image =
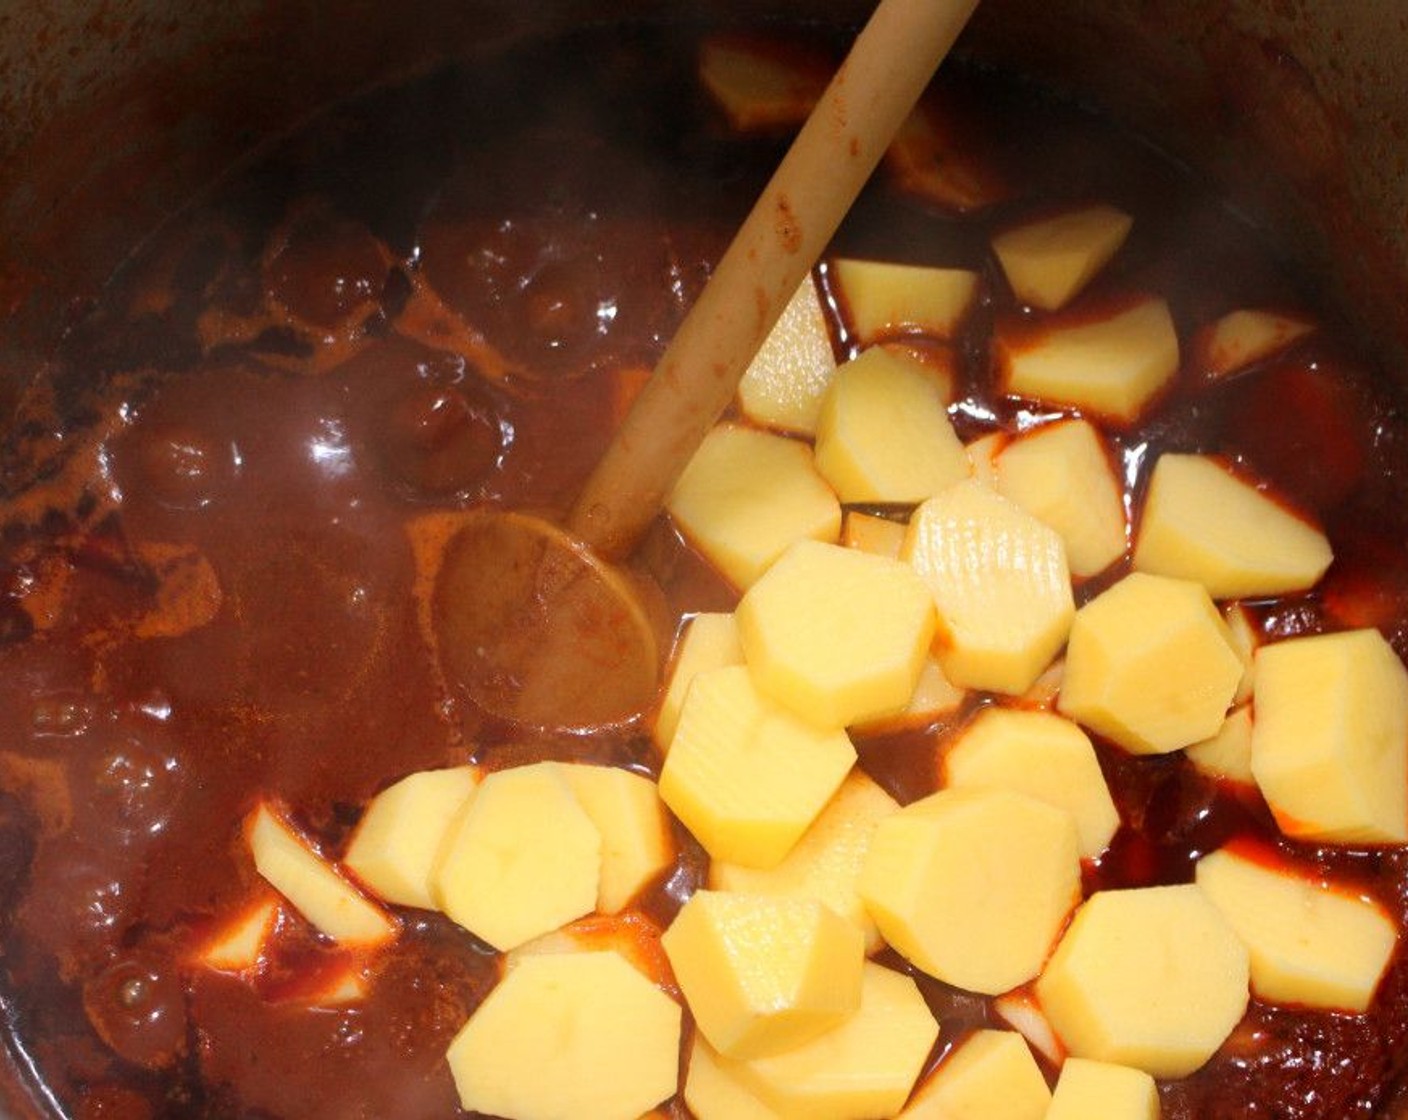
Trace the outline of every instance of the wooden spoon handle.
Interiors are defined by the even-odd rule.
[[[881,0],[667,349],[577,500],[567,525],[573,533],[607,557],[627,555],[656,514],[705,435],[731,401],[743,372],[802,280],[820,255],[977,4],[977,0]]]

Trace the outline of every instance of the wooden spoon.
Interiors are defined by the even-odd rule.
[[[628,720],[649,705],[657,689],[660,657],[652,624],[628,577],[611,563],[630,554],[706,434],[732,400],[739,380],[786,304],[818,258],[977,4],[977,0],[882,0],[716,268],[581,493],[564,528],[523,513],[487,508],[475,511],[447,548],[436,585],[433,615],[442,666],[476,704],[498,717],[536,726],[578,729]]]

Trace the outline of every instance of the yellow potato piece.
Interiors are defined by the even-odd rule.
[[[739,381],[738,395],[741,410],[748,419],[763,426],[809,436],[815,433],[823,395],[837,368],[828,326],[814,279],[808,273]]]
[[[919,333],[942,340],[953,338],[974,302],[977,289],[977,273],[961,269],[937,268],[868,260],[838,259],[830,263],[831,272],[843,298],[852,335],[865,347],[886,337]]]
[[[974,1032],[941,1062],[900,1115],[903,1120],[1043,1120],[1052,1094],[1024,1038],[1017,1032],[985,1029]]]
[[[1273,356],[1315,329],[1314,323],[1305,319],[1264,310],[1242,309],[1227,313],[1199,335],[1198,343],[1198,366],[1205,374],[1218,378],[1229,376]]]
[[[1249,957],[1245,946],[1196,884],[1097,892],[1078,910],[1035,988],[1043,1009],[1072,1056],[1134,1066],[1157,1078],[1184,1077],[1204,1065],[1242,1017],[1248,1000]]]
[[[1029,1045],[1055,1067],[1060,1067],[1066,1059],[1066,1051],[1031,991],[1030,985],[998,996],[992,1002],[993,1011],[1026,1039]]]
[[[811,898],[819,900],[862,931],[868,953],[879,951],[883,944],[879,931],[860,899],[857,883],[877,823],[899,809],[898,803],[860,769],[851,772],[824,809],[785,858],[773,868],[762,870],[720,860],[711,861],[708,882],[714,890]]]
[[[662,752],[667,751],[675,732],[689,685],[698,673],[710,669],[743,664],[744,659],[734,614],[722,612],[707,612],[693,616],[685,628],[672,661],[666,689],[652,727],[654,741]]]
[[[916,106],[905,119],[886,153],[885,162],[901,190],[948,211],[963,213],[995,204],[1008,196],[1010,191],[995,171],[978,157],[967,144],[957,138],[951,121],[942,115],[938,106],[929,101]]]
[[[688,900],[660,939],[687,1004],[705,1038],[720,1054],[737,1059],[764,1057],[795,1048],[840,1023],[859,1007],[865,941],[859,929],[816,899],[700,890]]]
[[[793,541],[806,538],[835,542],[840,532],[841,510],[834,493],[814,468],[812,449],[804,443],[732,424],[720,424],[710,431],[676,484],[665,506],[683,533],[735,586],[746,590]]]
[[[860,894],[886,941],[918,968],[948,984],[987,994],[1002,993],[1037,976],[1080,892],[1080,866],[1075,824],[1069,813],[1019,793],[1002,790],[943,790],[906,807],[878,823],[859,880]]]
[[[1196,881],[1250,950],[1252,990],[1265,1001],[1360,1013],[1367,1009],[1398,940],[1396,924],[1381,906],[1360,896],[1343,891],[1285,863],[1273,850],[1223,848],[1198,860]]]
[[[253,968],[260,962],[270,937],[276,928],[280,911],[279,902],[273,898],[267,897],[258,901],[233,921],[219,930],[213,938],[202,948],[199,959],[206,967],[222,971],[237,972]]]
[[[981,483],[970,480],[955,485],[919,506],[911,517],[902,555],[926,581],[935,599],[940,624],[934,651],[948,679],[958,686],[1016,694],[1026,691],[1063,646],[1075,610],[1064,549],[1058,534]]]
[[[967,455],[949,420],[943,388],[924,365],[874,346],[837,369],[824,395],[816,428],[815,460],[817,469],[844,503],[881,503],[914,504],[969,476]]]
[[[1186,748],[1185,754],[1200,771],[1214,778],[1249,785],[1255,784],[1251,766],[1252,728],[1253,721],[1251,706],[1243,705],[1229,714],[1218,731],[1211,737]]]
[[[1107,446],[1096,429],[1086,420],[1077,419],[1048,424],[1019,436],[1006,445],[996,459],[996,490],[1057,532],[1065,545],[1069,568],[1074,575],[1084,577],[1095,575],[1123,556],[1127,546],[1127,529],[1121,487],[1115,476]]]
[[[840,543],[845,547],[895,559],[899,557],[905,534],[905,524],[885,518],[852,510],[844,512]]]
[[[1076,824],[1081,857],[1092,860],[1105,850],[1119,825],[1120,819],[1089,740],[1076,724],[1050,713],[988,707],[965,728],[944,759],[945,784],[952,788],[1007,789],[1022,793],[1070,813]]]
[[[339,943],[355,945],[377,945],[393,938],[399,929],[397,922],[361,893],[270,807],[261,803],[246,823],[246,837],[257,870],[293,907],[321,933]]]
[[[500,951],[507,951],[594,910],[602,862],[602,837],[556,764],[538,763],[488,774],[448,830],[431,882],[440,909],[451,919]]]
[[[561,764],[561,771],[574,795],[601,835],[601,865],[596,908],[600,914],[619,913],[673,861],[675,852],[666,813],[655,782],[640,774],[614,767],[579,764]]]
[[[992,245],[1014,294],[1023,303],[1047,311],[1057,310],[1077,295],[1112,258],[1124,242],[1133,223],[1130,216],[1110,205],[1097,205],[1070,211],[1011,228],[994,237]]]
[[[369,804],[354,833],[342,863],[369,889],[388,903],[427,909],[437,908],[431,888],[432,873],[439,849],[451,823],[477,787],[479,775],[473,766],[415,772],[377,794]]]
[[[757,692],[746,666],[720,668],[699,674],[688,692],[679,725],[659,778],[660,796],[712,857],[753,867],[773,867],[785,857],[831,798],[855,761],[855,749],[843,731],[818,729]]]
[[[538,955],[523,958],[490,993],[453,1040],[446,1055],[463,1109],[519,1120],[634,1120],[676,1092],[682,1017],[680,1006],[612,951]]]
[[[1162,299],[1146,298],[1130,307],[1093,322],[1083,318],[1074,323],[1053,326],[1033,338],[1000,330],[995,340],[1001,366],[1006,370],[1006,392],[1046,403],[1076,407],[1120,423],[1132,423],[1173,378],[1179,366],[1179,343],[1168,308]]]
[[[932,596],[912,567],[900,561],[814,541],[801,541],[791,546],[739,601],[735,615],[748,669],[758,690],[817,726],[837,729],[898,710],[908,703],[934,635],[935,614]]]
[[[1148,1073],[1130,1067],[1087,1059],[1071,1058],[1064,1063],[1045,1120],[1160,1120],[1161,1108],[1156,1083]]]
[[[883,733],[921,726],[952,715],[958,711],[967,699],[968,692],[948,680],[937,660],[930,654],[925,660],[908,703],[900,711],[857,724],[855,730],[861,734]]]
[[[724,112],[733,128],[741,132],[770,131],[802,125],[824,89],[830,73],[824,58],[813,59],[800,54],[788,55],[742,38],[716,36],[705,41],[699,55],[699,72],[701,83]]]
[[[782,1120],[781,1114],[768,1106],[754,1093],[746,1081],[737,1071],[735,1063],[721,1057],[700,1034],[696,1033],[691,1046],[683,1095],[691,1114],[698,1120]]]
[[[1243,672],[1241,661],[1231,647],[1226,627],[1205,590],[1197,583],[1135,572],[1128,575],[1081,608],[1071,628],[1059,705],[1060,712],[1136,754],[1167,753],[1210,737],[1221,727]]]
[[[1252,732],[1252,771],[1283,832],[1292,837],[1336,843],[1401,843],[1408,839],[1408,672],[1377,630],[1360,630],[1282,641],[1261,647],[1256,654],[1255,715]]]
[[[913,979],[868,961],[863,966],[860,1008],[840,1025],[805,1044],[783,1054],[737,1063],[734,1069],[760,1099],[783,1116],[822,1120],[853,1120],[857,1117],[882,1117],[897,1114],[909,1096],[938,1033],[938,1025]]]
[[[366,975],[356,967],[344,966],[333,974],[321,987],[306,998],[305,1002],[311,1007],[326,1008],[337,1008],[360,1002],[365,999],[368,992],[369,984]]]
[[[1215,599],[1269,596],[1308,589],[1317,582],[1332,560],[1331,546],[1325,536],[1208,456],[1164,454],[1155,465],[1144,501],[1133,559],[1136,570],[1199,581]]]
[[[1254,653],[1262,642],[1262,637],[1246,608],[1236,602],[1225,607],[1224,616],[1232,646],[1243,663],[1243,673],[1234,698],[1234,704],[1244,705],[1251,700],[1254,689]]]

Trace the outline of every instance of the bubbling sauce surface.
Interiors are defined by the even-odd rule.
[[[473,761],[491,769],[549,757],[659,770],[644,721],[573,736],[506,727],[474,710],[440,675],[426,620],[434,557],[458,511],[485,500],[561,515],[782,150],[784,139],[733,136],[694,84],[695,40],[679,33],[612,29],[541,45],[337,108],[178,219],[124,271],[56,357],[7,448],[0,520],[0,985],[11,1049],[35,1072],[35,1095],[74,1117],[441,1117],[458,1114],[444,1048],[497,978],[495,954],[443,917],[405,910],[402,936],[372,963],[364,1000],[320,1007],[318,994],[355,960],[288,916],[255,982],[200,966],[197,948],[259,886],[239,828],[258,800],[279,802],[328,855],[338,855],[369,797],[409,771]],[[987,294],[962,340],[956,423],[964,437],[1031,426],[1045,413],[999,395],[986,343],[994,320],[1019,317],[987,247],[993,229],[1032,206],[1093,197],[1135,215],[1134,237],[1098,286],[1164,294],[1186,341],[1197,327],[1238,306],[1306,306],[1313,289],[1284,274],[1265,244],[1179,169],[1107,124],[988,73],[953,68],[933,92],[1016,189],[1012,202],[962,219],[934,212],[878,176],[836,239],[835,252],[978,269]],[[1137,427],[1113,433],[1133,504],[1159,451],[1215,451],[1255,469],[1325,525],[1338,559],[1315,594],[1252,606],[1267,637],[1373,625],[1408,652],[1405,468],[1401,407],[1352,351],[1323,331],[1269,364],[1212,387],[1184,371],[1174,389]],[[1204,1070],[1161,1088],[1166,1118],[1385,1115],[1408,1056],[1408,968],[1399,949],[1366,1016],[1252,1005],[1245,1020]],[[1261,800],[1209,781],[1180,756],[1137,759],[1097,744],[1123,823],[1110,850],[1087,871],[1087,889],[1189,881],[1196,858],[1235,836],[1256,834],[1375,899],[1408,925],[1408,852],[1317,848],[1280,839]],[[731,607],[735,595],[662,519],[633,562],[660,587],[664,640],[685,615]],[[858,742],[862,766],[904,803],[934,790],[943,749],[974,704],[951,723]],[[988,1000],[919,978],[943,1028],[934,1061],[974,1026],[1000,1024]],[[680,862],[639,903],[662,926],[704,874],[705,857],[682,832]],[[1084,601],[1121,570],[1077,588]]]

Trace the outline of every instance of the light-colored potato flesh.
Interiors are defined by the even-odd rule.
[[[776,1056],[737,1063],[736,1070],[763,1102],[784,1116],[821,1120],[853,1120],[857,1117],[884,1117],[898,1113],[911,1092],[938,1033],[938,1024],[912,978],[867,961],[863,966],[860,1008],[840,1025],[797,1048]]]
[[[1128,1066],[1071,1057],[1063,1064],[1045,1120],[1160,1120],[1161,1107],[1156,1083],[1148,1073]]]
[[[789,58],[743,39],[729,36],[716,36],[702,44],[699,59],[699,75],[702,84],[723,111],[732,127],[739,132],[772,131],[802,125],[824,89],[830,74],[824,60],[800,56]]]
[[[1076,822],[1081,857],[1092,860],[1105,850],[1121,822],[1090,741],[1077,725],[1055,714],[990,707],[982,711],[963,731],[945,757],[943,768],[945,785],[955,788],[993,788],[1015,790],[1069,812]]]
[[[675,852],[667,816],[655,782],[643,775],[615,767],[580,764],[561,764],[561,770],[576,798],[601,835],[601,865],[596,908],[600,914],[619,913],[674,860]]]
[[[993,248],[1015,296],[1026,305],[1054,312],[1072,299],[1102,270],[1123,244],[1133,223],[1130,216],[1112,206],[1100,205],[1073,210],[1011,228],[993,238]]]
[[[740,590],[749,587],[792,542],[805,538],[834,542],[839,538],[841,513],[835,494],[815,470],[811,446],[791,439],[726,423],[712,428],[676,484],[665,506],[686,537]]]
[[[246,837],[257,871],[319,932],[339,943],[354,945],[376,945],[392,939],[399,929],[397,922],[372,901],[363,895],[268,805],[259,805],[246,824]]]
[[[709,885],[716,890],[812,898],[817,899],[854,924],[864,935],[867,952],[877,952],[884,943],[860,898],[856,884],[877,823],[900,809],[898,803],[866,774],[858,769],[852,771],[820,814],[784,859],[774,867],[763,870],[714,859],[709,866]]]
[[[974,1032],[941,1062],[900,1115],[903,1120],[1043,1120],[1052,1095],[1025,1039],[1017,1032],[985,1029]]]
[[[654,741],[663,753],[667,750],[675,732],[688,688],[697,674],[710,669],[743,664],[744,658],[735,617],[731,612],[707,612],[694,615],[683,631],[669,670],[668,682],[652,727]]]
[[[1070,572],[1080,578],[1095,575],[1124,555],[1127,545],[1127,528],[1121,488],[1113,472],[1109,452],[1096,428],[1085,420],[1077,419],[1045,425],[1019,436],[1006,445],[996,459],[997,491],[1058,532],[1064,544]]]
[[[509,950],[594,910],[601,868],[602,837],[555,763],[538,763],[488,774],[449,829],[433,877],[433,890],[440,909],[454,921],[500,951]]]
[[[1312,331],[1315,325],[1309,320],[1266,310],[1242,309],[1226,314],[1200,334],[1198,341],[1198,366],[1206,374],[1213,377],[1226,377],[1273,356]]]
[[[969,465],[964,449],[949,420],[943,388],[924,365],[874,346],[837,369],[824,396],[816,429],[815,462],[818,470],[844,503],[883,503],[914,504],[969,476]]]
[[[905,534],[905,525],[899,522],[850,509],[844,513],[840,543],[845,547],[891,558],[899,558]]]
[[[279,919],[279,903],[275,897],[262,897],[230,923],[220,929],[202,948],[199,959],[207,967],[221,971],[236,972],[248,970],[258,965]]]
[[[662,944],[698,1029],[719,1054],[738,1059],[758,1058],[791,1050],[841,1023],[859,1007],[865,941],[859,929],[814,898],[698,890],[690,897],[662,937]]]
[[[683,1093],[685,1103],[696,1120],[782,1120],[781,1115],[762,1101],[743,1077],[738,1074],[735,1063],[720,1056],[700,1034],[696,1033],[691,1044]]]
[[[963,213],[992,205],[1008,196],[1010,192],[1000,176],[974,153],[972,146],[956,139],[952,125],[942,114],[939,106],[927,101],[915,107],[904,121],[886,153],[886,164],[901,190],[948,211]]]
[[[610,951],[537,955],[522,959],[484,1000],[452,1042],[446,1055],[463,1109],[518,1120],[633,1120],[676,1093],[682,1016],[680,1006],[616,954]]]
[[[1211,737],[1189,746],[1184,753],[1201,772],[1216,779],[1250,785],[1255,784],[1251,768],[1252,710],[1249,705],[1243,705],[1229,713],[1220,729]]]
[[[969,460],[970,477],[975,481],[979,482],[995,490],[998,485],[998,475],[997,460],[1010,441],[1008,433],[1001,431],[994,431],[972,440],[964,446]]]
[[[450,824],[478,786],[479,775],[475,767],[465,766],[412,773],[374,796],[358,825],[342,862],[368,889],[389,903],[426,909],[437,908],[431,888],[432,873],[439,850]]]
[[[1396,924],[1380,905],[1293,866],[1270,850],[1230,847],[1213,852],[1198,861],[1196,881],[1250,950],[1252,990],[1264,1001],[1358,1013],[1367,1009],[1398,940]]]
[[[849,328],[855,339],[867,346],[881,339],[919,332],[933,338],[950,339],[955,335],[974,302],[977,289],[977,274],[969,270],[920,266],[868,260],[840,259],[831,262],[831,273],[845,303]]]
[[[857,725],[856,730],[863,733],[895,731],[910,727],[917,727],[954,714],[961,708],[968,695],[968,691],[950,682],[932,653],[926,658],[910,698],[904,708],[897,712]]]
[[[759,690],[803,719],[823,727],[837,729],[901,709],[911,697],[936,629],[935,608],[927,586],[910,564],[813,540],[794,543],[739,601],[735,615],[748,669]]]
[[[1317,582],[1332,560],[1331,546],[1323,534],[1235,475],[1213,458],[1197,455],[1164,454],[1155,465],[1143,505],[1133,558],[1136,570],[1201,582],[1215,599],[1273,596],[1308,589]]]
[[[1203,1066],[1243,1016],[1248,1001],[1249,955],[1241,940],[1197,885],[1184,885],[1097,892],[1079,908],[1037,983],[1036,993],[1046,1013],[1071,1055],[1132,1066],[1159,1078],[1183,1077]]]
[[[822,397],[837,368],[828,326],[814,279],[808,273],[739,381],[738,393],[741,412],[758,425],[809,436],[815,433]]]
[[[1080,865],[1075,824],[1069,813],[1019,793],[1003,790],[943,790],[903,808],[877,824],[859,881],[860,894],[886,941],[918,968],[948,984],[986,994],[1002,993],[1037,976],[1080,892]]]
[[[1119,423],[1132,423],[1173,378],[1179,366],[1179,343],[1168,308],[1163,299],[1149,298],[1094,322],[1085,317],[1072,324],[1057,323],[1035,336],[1010,336],[1000,330],[995,340],[1000,362],[1005,370],[1005,390],[1011,394],[1050,404],[1076,407]]]
[[[1065,641],[1075,609],[1063,543],[1053,530],[977,481],[969,480],[950,488],[919,506],[911,517],[902,555],[926,581],[935,599],[940,623],[934,651],[948,679],[959,686],[1016,694],[1024,692],[1056,656]]]
[[[784,858],[835,793],[855,761],[855,750],[843,730],[823,730],[799,718],[758,692],[746,667],[736,665],[698,674],[688,692],[679,725],[659,777],[660,796],[712,857],[753,867],[773,867]]]
[[[1249,611],[1241,603],[1231,603],[1224,610],[1224,616],[1233,648],[1243,662],[1243,674],[1234,697],[1234,704],[1243,705],[1251,700],[1254,690],[1254,652],[1262,643],[1262,637]]]
[[[1026,986],[998,996],[991,1002],[994,1013],[1025,1038],[1029,1045],[1051,1065],[1059,1068],[1066,1059],[1066,1051],[1029,986]]]
[[[1359,630],[1283,641],[1261,647],[1256,654],[1256,684],[1251,763],[1253,774],[1282,831],[1291,837],[1335,843],[1401,843],[1408,839],[1408,672],[1378,631]]]
[[[1242,663],[1230,644],[1226,626],[1205,590],[1197,583],[1135,572],[1127,575],[1080,609],[1071,628],[1059,705],[1060,712],[1136,754],[1167,753],[1212,736],[1222,725],[1242,675]]]

